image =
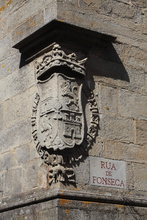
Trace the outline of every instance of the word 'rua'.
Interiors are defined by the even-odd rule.
[[[83,99],[85,83],[85,69],[84,64],[86,59],[78,61],[75,53],[67,55],[58,44],[54,43],[51,51],[43,55],[43,57],[38,59],[35,65],[36,79],[37,77],[38,92],[36,95],[33,107],[32,124],[33,131],[32,132],[34,140],[36,144],[36,148],[39,154],[46,164],[48,164],[49,171],[48,178],[49,184],[60,182],[67,183],[71,183],[75,184],[75,176],[73,168],[82,158],[95,139],[98,128],[98,121],[99,121],[97,105],[93,93],[90,89],[86,88],[87,93]],[[86,121],[86,102],[88,106],[90,118],[89,122]],[[84,105],[82,100],[86,100]]]

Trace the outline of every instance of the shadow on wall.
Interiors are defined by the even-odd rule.
[[[116,51],[114,47],[112,42],[104,42],[104,41],[99,44],[101,45],[95,46],[95,45],[91,48],[88,59],[87,67],[86,69],[89,76],[92,73],[93,76],[98,76],[107,77],[118,80],[117,79],[125,81],[130,82],[128,74]]]
[[[88,60],[86,65],[87,77],[90,78],[93,76],[102,76],[125,81],[130,82],[128,74],[115,49],[113,45],[115,43],[116,37],[111,37],[113,36],[103,34],[88,30],[61,22],[55,20],[45,26],[32,34],[28,37],[13,46],[19,50],[21,54],[20,68],[46,52],[49,50],[49,45],[55,42],[60,44],[67,54],[68,53],[75,52],[78,56],[79,60],[88,56]]]

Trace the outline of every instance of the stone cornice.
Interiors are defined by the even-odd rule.
[[[115,195],[118,193],[114,192],[118,190],[113,190],[112,194],[110,196],[110,193],[106,192],[105,193],[101,191],[101,192],[94,193],[89,192],[86,190],[75,190],[55,189],[50,190],[40,189],[42,190],[37,190],[26,194],[22,194],[14,197],[10,199],[3,199],[0,203],[0,213],[20,208],[25,207],[36,204],[41,203],[52,200],[61,199],[75,200],[82,201],[97,202],[101,203],[116,204],[127,206],[146,207],[147,207],[147,202],[146,198],[142,195],[142,196],[129,191],[125,192],[125,195],[128,195],[124,197],[124,191],[118,195]]]

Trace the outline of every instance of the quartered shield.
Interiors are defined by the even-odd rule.
[[[81,100],[82,84],[82,80],[68,77],[60,73],[55,73],[50,76],[50,78],[45,81],[38,84],[39,88],[40,100],[39,104],[38,119],[39,117],[38,124],[38,128],[37,132],[39,142],[42,147],[46,147],[48,149],[58,150],[62,150],[66,148],[72,148],[76,145],[80,145],[83,141],[84,137],[84,117]]]

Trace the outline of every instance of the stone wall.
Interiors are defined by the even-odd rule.
[[[147,56],[147,28],[146,24],[147,10],[147,5],[146,0],[72,0],[20,0],[16,1],[12,0],[0,0],[0,126],[0,210],[4,212],[0,218],[1,219],[47,219],[46,214],[32,214],[27,218],[27,214],[22,214],[16,208],[24,203],[22,197],[26,198],[30,194],[28,205],[33,197],[33,193],[42,190],[49,191],[50,188],[47,183],[47,172],[46,167],[36,151],[32,136],[31,125],[32,106],[37,89],[34,71],[34,63],[32,62],[20,68],[20,63],[21,55],[19,51],[13,48],[13,46],[46,24],[54,19],[84,28],[116,37],[116,41],[112,44],[113,48],[100,49],[96,47],[88,54],[90,61],[90,67],[87,67],[89,86],[94,82],[94,91],[98,105],[100,121],[98,135],[95,143],[89,152],[89,156],[125,161],[127,165],[127,189],[113,189],[110,187],[99,187],[90,185],[89,157],[77,167],[75,169],[77,181],[77,187],[69,186],[60,186],[61,189],[76,192],[82,191],[97,194],[102,200],[101,206],[97,201],[87,207],[87,203],[76,202],[70,206],[65,208],[64,206],[66,202],[58,210],[63,218],[60,217],[56,219],[98,219],[98,213],[102,213],[100,219],[123,219],[125,214],[128,219],[140,219],[144,220],[147,213],[146,207],[147,183],[146,173],[147,167],[147,78],[146,72]],[[127,205],[128,201],[136,202],[138,208],[134,209]],[[105,200],[114,201],[118,205],[108,204],[104,204]],[[15,199],[16,213],[12,218],[12,211]],[[45,203],[43,203],[41,212],[46,212]],[[81,217],[70,216],[70,211]],[[80,206],[82,211],[74,212]],[[60,207],[60,202],[53,207]],[[34,198],[40,198],[35,195]],[[124,202],[126,206],[121,205]],[[49,219],[55,219],[53,216]],[[7,213],[10,208],[12,210]],[[25,216],[21,218],[17,216]],[[88,209],[93,210],[88,212]]]
[[[60,220],[67,219],[74,220],[79,219],[90,220],[88,219],[97,220],[101,220],[101,219],[105,220],[109,219],[124,220],[124,215],[127,219],[131,220],[138,219],[144,219],[146,214],[145,209],[141,207],[126,207],[122,205],[114,204],[107,204],[103,203],[82,201],[83,202],[77,201],[73,201],[65,199],[60,199],[58,200],[50,201],[42,203],[41,205],[39,204],[28,206],[30,207],[19,208],[16,210],[6,212],[1,214],[3,220],[4,219],[14,219],[23,220],[27,219],[48,220]],[[79,209],[76,208],[79,207]]]

